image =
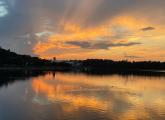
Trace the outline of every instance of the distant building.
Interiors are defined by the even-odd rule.
[[[53,64],[53,62],[57,62],[56,57],[53,57],[52,62]]]

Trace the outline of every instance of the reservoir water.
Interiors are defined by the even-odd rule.
[[[120,75],[116,74],[108,75],[92,75],[80,73],[73,73],[51,72],[46,72],[48,73],[33,75],[20,75],[15,74],[11,76],[3,75],[0,79],[0,120],[165,120],[165,77],[163,76]]]

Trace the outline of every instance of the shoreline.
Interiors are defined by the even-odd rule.
[[[11,66],[13,67],[9,66],[11,67],[0,67],[0,72],[9,72],[26,71],[37,71],[54,72],[65,72],[82,73],[87,74],[104,75],[110,75],[114,74],[127,75],[135,75],[152,76],[165,76],[165,70],[161,70],[147,69],[146,70],[144,69],[115,69],[116,68],[108,69],[102,69],[104,68],[97,69],[91,68],[93,69],[84,69],[83,67],[83,69],[71,67],[58,67],[60,66],[56,67],[47,66],[33,67],[19,67]]]
[[[43,66],[39,67],[0,67],[0,70],[37,70],[50,71],[48,70],[53,71],[55,71],[58,70],[56,71],[61,70],[66,70],[69,68],[59,67],[50,67],[48,66],[44,67],[46,66]]]

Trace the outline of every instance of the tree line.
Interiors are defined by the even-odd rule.
[[[50,60],[42,59],[38,57],[32,57],[28,55],[20,55],[10,51],[11,50],[7,50],[0,48],[0,67],[12,66],[15,67],[24,67],[29,66],[27,67],[34,66],[39,66],[37,67],[44,66],[48,66],[61,68],[78,69],[88,69],[92,70],[93,69],[104,70],[127,69],[141,69],[148,70],[146,69],[155,70],[165,70],[165,62],[153,61],[130,62],[128,61],[115,61],[104,59],[96,59],[78,60],[61,61],[54,60]]]

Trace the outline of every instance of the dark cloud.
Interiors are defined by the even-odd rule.
[[[126,55],[123,57],[133,59],[139,59],[143,57],[132,55]]]
[[[106,41],[102,42],[96,42],[94,43],[90,42],[76,41],[69,41],[65,43],[68,44],[72,45],[77,46],[84,49],[108,49],[114,47],[127,47],[136,45],[140,45],[142,43],[137,42],[133,42],[123,43],[110,43]]]
[[[143,31],[148,31],[155,30],[155,28],[153,27],[147,27],[139,29]]]
[[[82,48],[90,48],[91,47],[91,43],[87,42],[75,41],[70,41],[65,43],[68,44],[81,47]]]

